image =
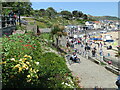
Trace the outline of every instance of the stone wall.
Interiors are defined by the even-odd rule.
[[[0,37],[2,37],[2,35],[8,35],[6,36],[12,35],[12,32],[17,28],[15,26],[11,26],[9,27],[5,27],[1,29],[0,30]]]

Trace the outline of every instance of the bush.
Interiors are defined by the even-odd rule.
[[[31,33],[27,34],[21,35],[18,34],[9,36],[9,37],[4,36],[3,39],[3,50],[2,54],[3,54],[2,58],[2,62],[0,62],[0,66],[1,64],[3,68],[2,72],[3,88],[43,88],[72,88],[76,87],[76,86],[72,80],[73,77],[72,77],[71,73],[67,67],[65,63],[65,59],[64,58],[59,56],[54,53],[50,52],[45,53],[41,47],[43,45],[44,41],[40,41],[39,37],[31,36]]]

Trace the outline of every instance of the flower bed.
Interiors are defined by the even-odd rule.
[[[73,88],[78,86],[73,82],[73,78],[71,73],[67,67],[65,63],[65,61],[63,57],[59,56],[54,53],[50,52],[43,53],[44,51],[44,50],[41,45],[45,45],[46,44],[43,39],[42,42],[39,37],[32,36],[28,34],[16,34],[8,37],[9,36],[4,36],[2,39],[2,48],[3,46],[2,55],[2,62],[0,62],[0,65],[2,65],[2,78],[3,88],[27,88],[25,87],[30,88]]]

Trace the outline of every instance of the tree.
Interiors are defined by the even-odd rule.
[[[83,16],[83,13],[80,11],[75,10],[71,12],[73,13],[71,14],[76,18],[74,19],[78,19]]]
[[[12,9],[14,13],[18,13],[19,10],[20,12],[20,14],[23,15],[27,15],[25,16],[33,14],[30,12],[34,9],[31,7],[32,3],[30,2],[3,2],[2,5],[4,7],[11,7],[12,8],[11,11]],[[5,10],[7,11],[9,11],[4,13],[7,14],[9,13],[10,9],[9,8]],[[6,9],[2,9],[4,10]]]
[[[67,11],[61,11],[60,14],[61,14],[63,18],[70,19],[72,18],[72,16],[71,12]]]
[[[46,15],[46,10],[44,9],[40,9],[39,11],[39,15],[42,16]]]
[[[46,10],[46,12],[49,18],[54,18],[57,13],[52,7],[48,7]]]
[[[83,16],[83,14],[80,10],[78,13],[78,16],[79,18]]]
[[[72,11],[72,15],[75,17],[79,16],[78,15],[78,11],[77,10],[73,10],[75,11]]]
[[[83,19],[87,20],[88,18],[88,17],[85,13],[83,16]]]
[[[63,26],[61,26],[57,24],[55,24],[52,29],[51,34],[54,40],[54,36],[56,39],[56,46],[60,45],[59,44],[59,38],[63,36],[63,35],[66,36],[67,35],[64,31],[65,27]]]

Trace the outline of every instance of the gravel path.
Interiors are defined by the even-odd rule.
[[[73,65],[68,65],[69,69],[76,75],[80,78],[81,82],[81,85],[85,88],[94,88],[96,86],[104,88],[117,88],[115,84],[115,82],[117,77],[118,76],[114,74],[109,71],[108,71],[103,67],[99,65],[98,65],[91,61],[84,58],[79,55],[80,59],[81,59],[81,63],[80,64],[76,63],[72,64]]]

